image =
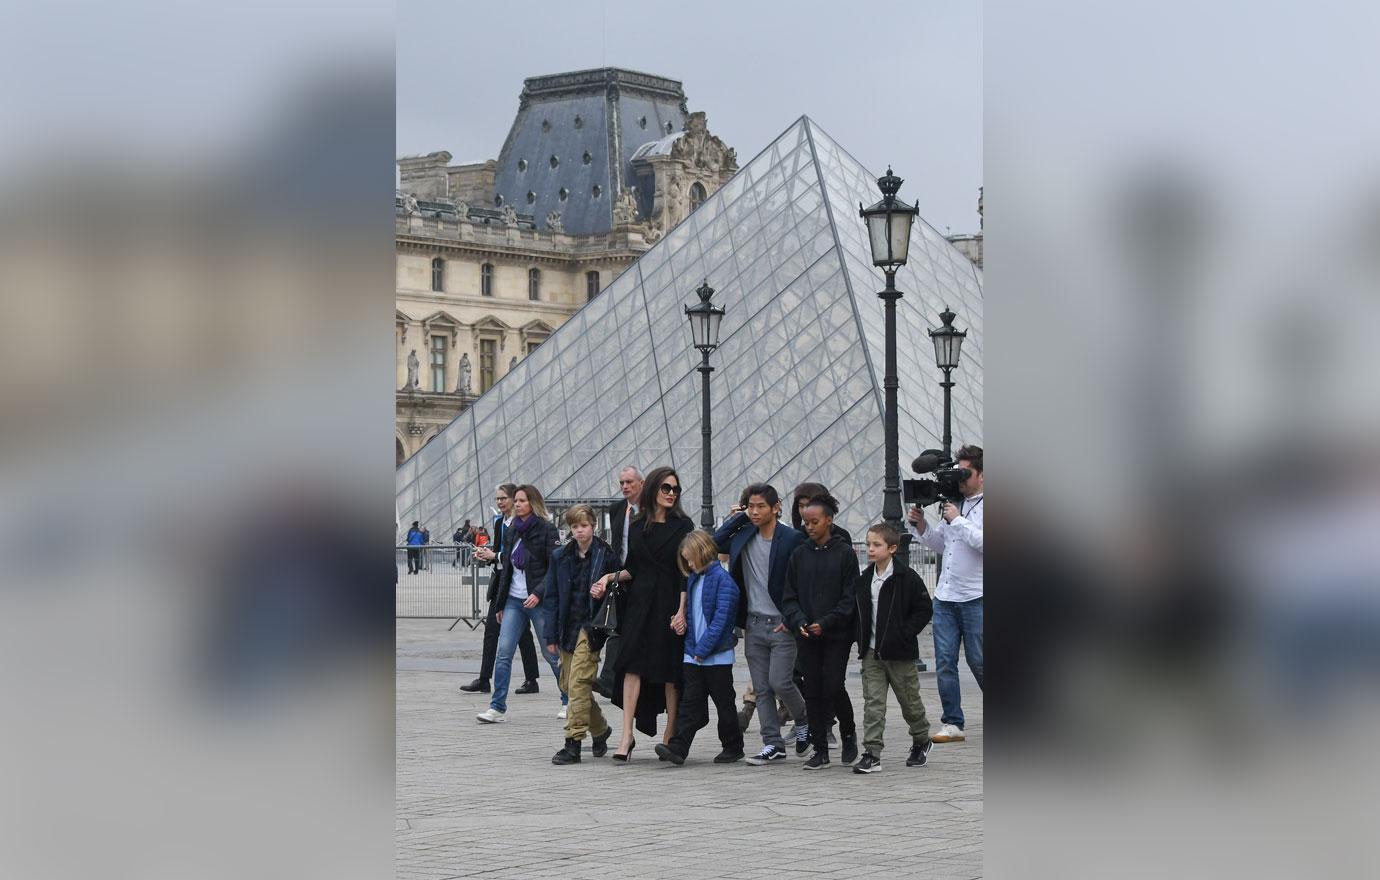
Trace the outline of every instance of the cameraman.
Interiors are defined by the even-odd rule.
[[[927,524],[919,507],[914,505],[908,513],[908,529],[913,537],[926,547],[942,553],[942,570],[934,595],[933,629],[938,689],[942,705],[941,728],[931,738],[936,742],[965,741],[957,664],[960,636],[968,664],[981,690],[983,683],[983,449],[972,445],[957,450],[957,467],[968,469],[969,474],[959,485],[961,505],[946,501],[941,508],[943,523],[932,527]]]

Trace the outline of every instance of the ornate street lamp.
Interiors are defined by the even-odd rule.
[[[962,343],[966,336],[966,331],[961,331],[952,326],[956,315],[946,306],[940,317],[942,324],[940,328],[927,331],[934,344],[936,364],[945,377],[942,383],[944,394],[943,449],[944,466],[948,466],[952,461],[951,409],[951,390],[954,384],[951,378],[952,371],[959,365]]]
[[[883,520],[899,531],[901,538],[898,556],[908,566],[910,539],[903,518],[899,457],[897,391],[899,383],[897,373],[896,304],[903,294],[895,288],[895,273],[907,260],[911,227],[919,209],[900,200],[895,196],[903,182],[888,166],[887,174],[877,180],[883,199],[866,209],[860,204],[860,216],[866,223],[874,265],[884,270],[887,285],[878,295],[883,300],[885,312],[885,372],[884,377],[885,411],[884,417],[885,451],[884,462],[885,474]]]
[[[684,307],[691,324],[693,345],[702,355],[702,363],[698,369],[702,375],[702,476],[703,489],[701,525],[707,530],[712,530],[714,526],[712,479],[711,475],[710,374],[714,369],[709,363],[710,355],[719,346],[721,322],[726,310],[711,304],[710,299],[715,291],[708,284],[706,279],[696,292],[701,302]]]

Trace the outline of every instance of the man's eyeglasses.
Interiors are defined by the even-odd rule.
[[[677,485],[668,483],[664,483],[659,486],[660,492],[670,495],[679,495],[681,492],[681,488]]]

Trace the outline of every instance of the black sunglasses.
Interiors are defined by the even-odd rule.
[[[671,495],[678,495],[681,493],[681,489],[678,485],[674,485],[669,483],[664,483],[659,486],[659,490],[663,493]]]

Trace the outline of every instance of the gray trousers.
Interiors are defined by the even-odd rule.
[[[789,631],[772,632],[782,622],[781,618],[748,614],[745,635],[745,652],[754,689],[757,696],[757,709],[763,745],[784,747],[776,705],[776,697],[780,697],[795,719],[806,718],[805,702],[793,679],[797,649],[796,640]]]

